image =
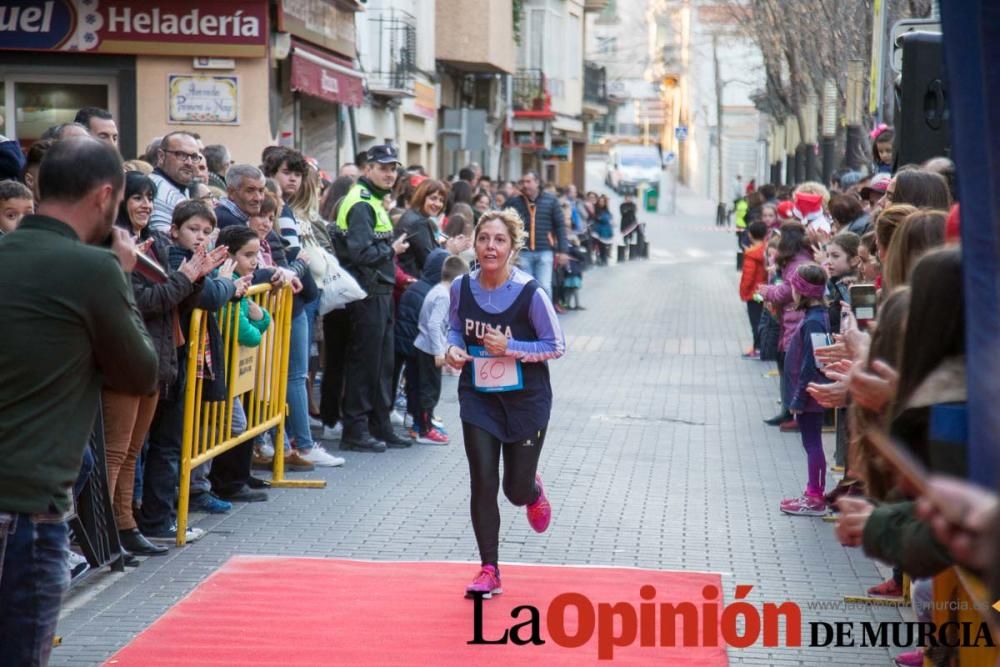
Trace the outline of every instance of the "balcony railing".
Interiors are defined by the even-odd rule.
[[[397,9],[372,10],[368,19],[372,38],[371,57],[371,69],[368,74],[368,87],[372,94],[387,97],[397,97],[412,96],[415,92],[417,44],[416,20],[411,14]]]
[[[515,117],[542,119],[551,119],[555,117],[551,107],[551,95],[545,75],[540,69],[520,69],[513,78],[513,111]]]
[[[591,62],[584,62],[584,85],[583,98],[584,102],[607,107],[608,101],[606,82],[606,68]]]

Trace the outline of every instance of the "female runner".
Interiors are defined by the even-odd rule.
[[[445,357],[448,364],[462,371],[459,383],[459,401],[465,447],[470,469],[472,521],[483,568],[466,589],[466,596],[479,595],[486,598],[502,592],[498,564],[500,516],[497,500],[500,485],[499,462],[502,453],[504,461],[503,493],[515,506],[527,506],[527,520],[536,533],[546,531],[552,515],[537,469],[553,403],[547,361],[564,355],[565,342],[552,302],[531,275],[515,267],[516,256],[524,241],[524,223],[512,209],[485,212],[476,225],[473,237],[479,268],[453,284],[451,292],[449,346]]]

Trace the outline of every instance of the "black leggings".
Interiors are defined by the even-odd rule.
[[[517,506],[528,505],[538,499],[539,491],[535,484],[537,465],[547,429],[540,430],[535,438],[513,443],[502,443],[499,439],[480,428],[463,421],[462,425],[466,453],[469,463],[471,482],[471,514],[473,526],[483,565],[490,564],[497,566],[500,520],[500,513],[497,500],[500,485],[499,472],[499,461],[502,450],[504,463],[503,492],[510,502]]]

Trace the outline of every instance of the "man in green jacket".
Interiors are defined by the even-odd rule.
[[[18,229],[0,239],[0,312],[4,333],[0,353],[0,516],[0,654],[7,664],[42,665],[47,663],[62,597],[68,586],[68,531],[66,519],[72,510],[72,487],[95,421],[102,385],[129,394],[152,394],[157,388],[157,355],[136,306],[126,272],[133,270],[138,252],[126,231],[111,228],[124,192],[122,161],[112,146],[89,137],[70,139],[53,144],[40,165],[38,214],[24,217]],[[110,248],[98,247],[110,238]]]

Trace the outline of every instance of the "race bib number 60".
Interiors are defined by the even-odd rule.
[[[521,362],[516,359],[506,356],[492,356],[481,346],[469,346],[468,353],[473,359],[473,384],[475,389],[482,392],[505,392],[523,389],[523,379]]]

